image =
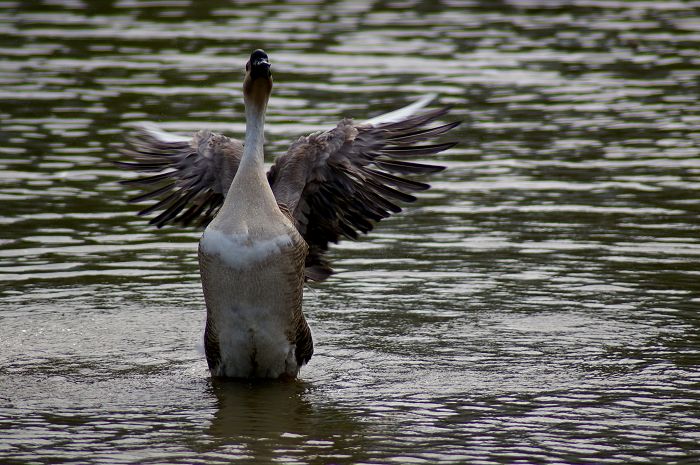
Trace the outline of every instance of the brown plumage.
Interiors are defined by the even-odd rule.
[[[460,123],[434,124],[437,120],[447,115],[449,108],[422,110],[433,98],[428,96],[407,107],[362,123],[343,118],[335,128],[301,137],[292,144],[286,153],[278,157],[267,173],[267,191],[271,191],[278,209],[271,221],[281,222],[270,229],[287,231],[288,226],[300,243],[285,253],[292,264],[299,262],[299,271],[280,265],[285,289],[290,289],[288,298],[292,316],[288,337],[294,347],[298,365],[306,364],[313,351],[310,331],[301,311],[303,279],[323,280],[333,273],[326,256],[330,244],[345,238],[353,239],[372,230],[377,222],[401,211],[400,203],[416,201],[413,193],[428,189],[429,185],[406,176],[429,174],[445,169],[438,165],[407,161],[406,158],[430,156],[454,146],[455,142],[425,143],[452,130]],[[231,220],[241,217],[233,214],[238,201],[247,201],[240,181],[237,190],[231,187],[248,147],[238,140],[202,130],[189,139],[152,130],[140,130],[129,139],[129,146],[122,152],[133,161],[119,163],[122,167],[149,174],[143,177],[123,181],[124,184],[142,187],[145,192],[132,198],[131,202],[156,201],[141,211],[140,215],[157,214],[150,222],[159,227],[169,224],[207,226],[217,217],[225,200]],[[259,80],[248,65],[244,87],[247,109],[260,106],[263,116],[272,82],[269,72]],[[209,255],[203,258],[200,246],[200,260],[206,296],[220,291],[209,291],[212,282],[229,271]],[[220,330],[212,319],[208,317],[205,344],[210,368],[220,362]],[[261,145],[262,116],[258,137],[249,139]],[[268,70],[267,55],[257,50],[252,56],[263,56]],[[263,167],[260,163],[256,168],[245,168],[253,174]],[[252,181],[245,185],[257,191],[256,182]],[[217,229],[222,230],[222,218],[217,218]],[[227,198],[234,191],[239,192],[236,197]],[[261,158],[263,148],[255,147]],[[258,156],[251,153],[247,159],[252,160]]]
[[[288,327],[286,338],[295,346],[294,355],[298,368],[307,363],[313,354],[313,343],[310,330],[302,310],[303,286],[304,281],[303,264],[308,249],[302,238],[297,235],[289,252],[291,260],[280,260],[275,256],[256,264],[255,267],[245,272],[250,275],[267,271],[281,262],[283,264],[281,272],[277,275],[276,288],[285,290],[283,298],[288,309],[284,316],[289,320],[284,324]],[[215,319],[209,314],[206,323],[204,338],[205,351],[209,368],[215,376],[223,376],[222,356],[219,341],[220,329],[216,327]],[[229,273],[225,265],[218,257],[200,256],[200,270],[205,294],[219,292],[220,289],[210,288],[208,276],[214,274],[223,275]],[[266,368],[257,363],[256,354],[251,352],[249,364],[245,378],[264,378],[269,377]],[[231,278],[225,281],[236,287],[238,279],[232,274]],[[258,292],[268,293],[271,289],[259,289]]]
[[[428,189],[429,185],[401,176],[427,174],[443,170],[443,166],[405,161],[404,157],[432,155],[454,146],[455,142],[424,145],[415,144],[444,134],[457,126],[459,121],[426,128],[431,122],[446,115],[450,108],[446,107],[414,115],[401,121],[367,125],[344,119],[333,129],[301,137],[291,145],[286,154],[276,159],[267,176],[278,203],[289,211],[297,228],[309,246],[306,274],[309,279],[323,280],[333,273],[325,257],[330,243],[336,243],[343,237],[353,239],[373,229],[375,223],[401,211],[400,202],[413,202],[416,198],[409,193]],[[162,141],[152,132],[141,130],[132,136],[129,147],[122,152],[135,161],[119,163],[125,168],[157,174],[122,182],[148,189],[145,193],[132,198],[130,202],[140,202],[153,198],[160,200],[140,211],[139,216],[161,211],[149,222],[159,227],[171,223],[206,226],[217,213],[236,172],[244,146],[238,140],[204,130],[198,131],[190,141]]]

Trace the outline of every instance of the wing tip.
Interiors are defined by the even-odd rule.
[[[386,113],[377,116],[361,123],[363,125],[374,125],[386,123],[392,123],[404,120],[413,115],[420,109],[424,108],[432,102],[437,99],[438,95],[437,93],[429,93],[424,95],[414,102],[396,110]]]
[[[163,143],[171,143],[190,142],[192,138],[191,136],[184,136],[169,132],[163,130],[153,123],[145,123],[136,128],[137,133],[145,134]]]

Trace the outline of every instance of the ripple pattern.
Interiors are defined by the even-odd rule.
[[[700,19],[697,2],[591,0],[482,2],[467,0],[247,2],[173,0],[45,1],[6,0],[0,8],[0,463],[67,463],[530,464],[694,464],[700,460],[700,319],[700,106]],[[212,382],[200,351],[204,316],[196,253],[199,231],[149,228],[128,203],[129,189],[117,183],[126,176],[113,163],[129,129],[148,121],[170,131],[189,133],[204,127],[238,136],[245,130],[240,84],[245,56],[259,46],[270,52],[276,83],[268,114],[268,154],[279,154],[300,135],[334,125],[341,117],[370,118],[425,93],[436,92],[464,123],[455,134],[460,144],[438,157],[449,168],[431,179],[433,187],[403,213],[385,221],[366,239],[338,244],[331,254],[340,274],[306,290],[305,307],[316,341],[316,353],[299,383],[250,385]]]

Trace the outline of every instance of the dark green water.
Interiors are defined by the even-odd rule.
[[[0,463],[238,463],[693,464],[700,462],[700,109],[700,3],[688,1],[518,1],[232,3],[221,1],[1,1],[0,11]],[[276,83],[268,114],[268,152],[276,155],[301,134],[332,126],[343,116],[369,118],[433,91],[465,122],[452,137],[461,144],[438,157],[450,169],[431,178],[434,187],[406,212],[382,223],[369,237],[334,248],[332,256],[340,274],[306,292],[305,309],[316,339],[316,354],[296,384],[213,384],[199,351],[204,311],[196,261],[197,230],[149,228],[124,201],[133,191],[116,183],[123,175],[112,163],[126,131],[145,121],[182,134],[206,127],[238,136],[243,129],[242,68],[250,51],[260,46],[270,54]]]

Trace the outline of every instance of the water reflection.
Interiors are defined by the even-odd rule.
[[[206,449],[215,450],[217,454],[233,454],[257,463],[267,463],[280,460],[289,463],[304,460],[314,463],[326,463],[336,460],[357,462],[365,458],[364,449],[373,447],[364,438],[364,428],[352,411],[331,404],[312,394],[313,385],[300,381],[291,383],[271,382],[248,383],[215,381],[212,387],[217,399],[217,410],[207,433],[212,438]]]

